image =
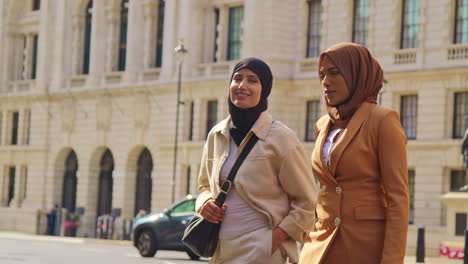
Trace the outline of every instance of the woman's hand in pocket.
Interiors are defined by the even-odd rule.
[[[225,210],[226,205],[220,208],[215,204],[213,199],[210,199],[204,204],[200,210],[200,214],[203,218],[209,222],[214,223],[218,223],[221,221],[223,221]]]
[[[282,229],[278,227],[274,229],[272,233],[272,250],[271,254],[273,255],[274,253],[285,240],[289,237],[287,233]]]

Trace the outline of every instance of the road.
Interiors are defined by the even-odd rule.
[[[186,253],[182,252],[164,251],[158,251],[154,258],[142,258],[129,241],[102,240],[96,239],[28,235],[20,233],[0,231],[0,264],[108,264],[208,264],[208,259],[203,259],[200,261],[191,261]],[[427,257],[425,264],[462,264],[464,260],[449,260],[445,257]],[[415,264],[415,256],[407,256],[405,259],[405,264]]]
[[[80,238],[74,238],[47,236],[39,236],[8,232],[0,232],[0,264],[97,264],[101,263],[124,264],[195,264],[208,263],[207,259],[200,261],[191,261],[186,253],[182,252],[164,251],[158,251],[154,258],[143,258],[139,255],[137,250],[133,247],[130,241],[115,241]]]

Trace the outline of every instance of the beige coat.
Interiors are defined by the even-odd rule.
[[[300,264],[314,264],[318,263],[337,264],[374,264],[379,263],[398,264],[403,263],[405,253],[409,211],[409,201],[406,150],[406,139],[396,112],[387,108],[364,102],[353,116],[330,155],[330,167],[326,166],[321,157],[322,148],[328,133],[330,119],[327,115],[318,121],[316,129],[317,141],[312,156],[312,164],[315,175],[321,186],[317,203],[317,220],[315,224],[316,231],[310,232],[310,242],[306,243],[301,253]]]
[[[281,227],[291,238],[281,245],[282,249],[293,263],[298,261],[298,252],[295,241],[304,241],[308,232],[312,229],[315,219],[315,209],[317,193],[310,163],[301,143],[294,132],[278,121],[272,122],[272,118],[268,113],[263,112],[239,147],[238,153],[240,153],[253,132],[258,136],[259,140],[249,154],[239,169],[234,182],[240,196],[255,210],[265,215],[269,221],[270,228]],[[201,194],[196,203],[197,212],[207,199],[214,197],[218,194],[220,187],[219,177],[220,171],[229,153],[229,141],[230,137],[229,126],[231,120],[229,117],[216,125],[209,134],[203,152],[199,177],[198,181]]]

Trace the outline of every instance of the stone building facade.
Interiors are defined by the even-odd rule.
[[[240,58],[254,56],[264,59],[271,65],[275,79],[268,111],[296,131],[310,154],[314,146],[312,129],[314,121],[325,113],[321,103],[322,94],[317,76],[317,55],[325,48],[338,42],[351,41],[366,45],[379,60],[385,71],[385,83],[379,100],[381,104],[399,110],[408,139],[408,152],[412,197],[409,245],[415,245],[415,226],[424,225],[437,242],[446,238],[446,210],[440,195],[466,184],[460,152],[461,137],[468,126],[468,22],[466,1],[454,0],[261,0],[2,0],[0,4],[0,206],[0,229],[36,232],[37,210],[47,210],[56,205],[73,210],[84,207],[80,235],[93,236],[97,215],[111,213],[112,208],[121,208],[121,217],[132,218],[141,207],[156,213],[188,193],[195,193],[201,151],[207,132],[213,124],[227,116],[227,88],[231,70]],[[178,61],[174,51],[181,37],[188,51],[182,63],[181,93],[175,173],[173,175],[177,101]]]

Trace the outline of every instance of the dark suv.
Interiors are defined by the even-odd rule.
[[[181,241],[186,225],[195,213],[195,201],[198,195],[187,195],[185,198],[173,204],[167,208],[161,213],[151,214],[140,218],[136,220],[132,228],[134,245],[143,257],[153,257],[157,250],[163,250],[186,251],[192,260],[197,260],[200,258],[184,245]]]

